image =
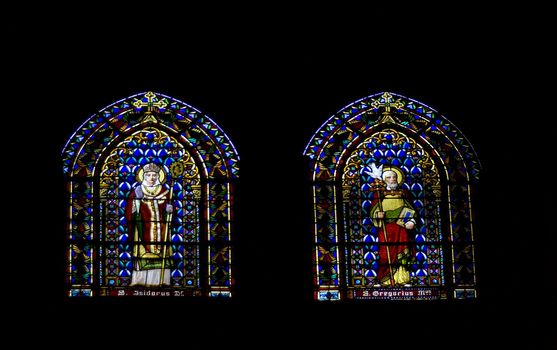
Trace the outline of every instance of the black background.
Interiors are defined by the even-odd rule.
[[[149,9],[69,9],[73,14],[63,15],[60,8],[49,8],[48,16],[39,10],[6,28],[12,61],[6,66],[19,106],[9,119],[17,125],[20,146],[14,155],[25,154],[24,177],[40,186],[28,186],[20,208],[33,208],[31,221],[27,210],[18,210],[25,228],[16,232],[29,238],[25,255],[17,248],[17,261],[32,261],[32,268],[16,269],[13,297],[20,294],[26,297],[15,305],[15,325],[43,333],[46,341],[61,344],[77,341],[106,345],[117,339],[119,344],[177,344],[189,348],[191,344],[289,346],[301,342],[321,347],[334,343],[369,348],[385,343],[396,349],[420,344],[435,348],[489,345],[546,349],[555,330],[555,263],[550,226],[537,223],[551,221],[548,197],[551,173],[541,159],[551,149],[541,147],[552,138],[550,99],[541,86],[552,81],[545,20],[532,12],[519,8],[359,8],[314,7],[309,9],[233,5],[203,9],[174,9],[156,5]],[[65,209],[61,154],[66,141],[88,117],[118,100],[148,90],[178,98],[209,116],[226,132],[241,157],[236,209],[235,296],[230,300],[133,299],[69,300],[64,297]],[[315,131],[335,112],[359,98],[386,90],[409,97],[434,108],[457,126],[475,148],[483,168],[476,219],[478,299],[472,302],[363,302],[317,303],[312,300],[311,243],[311,191],[307,161],[301,154]],[[536,184],[529,182],[532,174],[540,174]]]

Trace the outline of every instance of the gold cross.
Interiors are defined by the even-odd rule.
[[[147,106],[148,109],[147,112],[151,112],[155,109],[153,107],[162,108],[166,107],[168,103],[163,100],[160,100],[156,102],[153,101],[156,97],[156,96],[153,92],[149,91],[144,95],[147,99],[147,102],[144,102],[139,99],[134,99],[136,100],[132,103],[135,107],[139,108]]]
[[[404,107],[404,103],[399,99],[395,101],[393,100],[393,96],[388,92],[384,92],[382,96],[381,97],[385,99],[385,102],[379,102],[379,100],[374,100],[372,104],[370,105],[374,108],[377,108],[381,106],[385,106],[385,113],[389,113],[390,112],[390,108],[393,107],[399,109],[403,107]]]

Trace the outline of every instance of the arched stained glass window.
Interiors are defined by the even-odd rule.
[[[189,105],[163,94],[148,92],[131,96],[108,106],[89,118],[68,141],[62,153],[68,201],[67,233],[69,241],[67,253],[67,294],[73,296],[230,296],[233,283],[231,264],[233,194],[239,158],[233,145],[221,129],[208,117]]]
[[[392,299],[413,300],[436,299],[465,299],[477,297],[472,206],[481,165],[472,147],[464,136],[452,123],[428,106],[394,93],[385,92],[368,96],[345,107],[325,122],[314,135],[304,151],[310,160],[314,202],[314,298],[318,300],[361,299]]]

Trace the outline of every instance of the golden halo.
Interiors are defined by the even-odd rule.
[[[142,165],[137,172],[136,177],[137,182],[142,183],[144,179],[144,170]],[[159,175],[159,181],[161,185],[165,183],[166,181],[166,174],[162,166],[160,166]]]
[[[405,176],[402,170],[399,168],[395,166],[388,165],[384,165],[382,171],[384,172],[383,173],[389,170],[395,172],[397,175],[397,182],[399,186],[404,182],[405,178]]]

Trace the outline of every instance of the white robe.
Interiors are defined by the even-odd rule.
[[[149,270],[134,270],[132,276],[132,280],[131,285],[157,286],[160,286],[161,274],[162,269],[151,269]],[[163,285],[170,285],[170,269],[164,269]]]

